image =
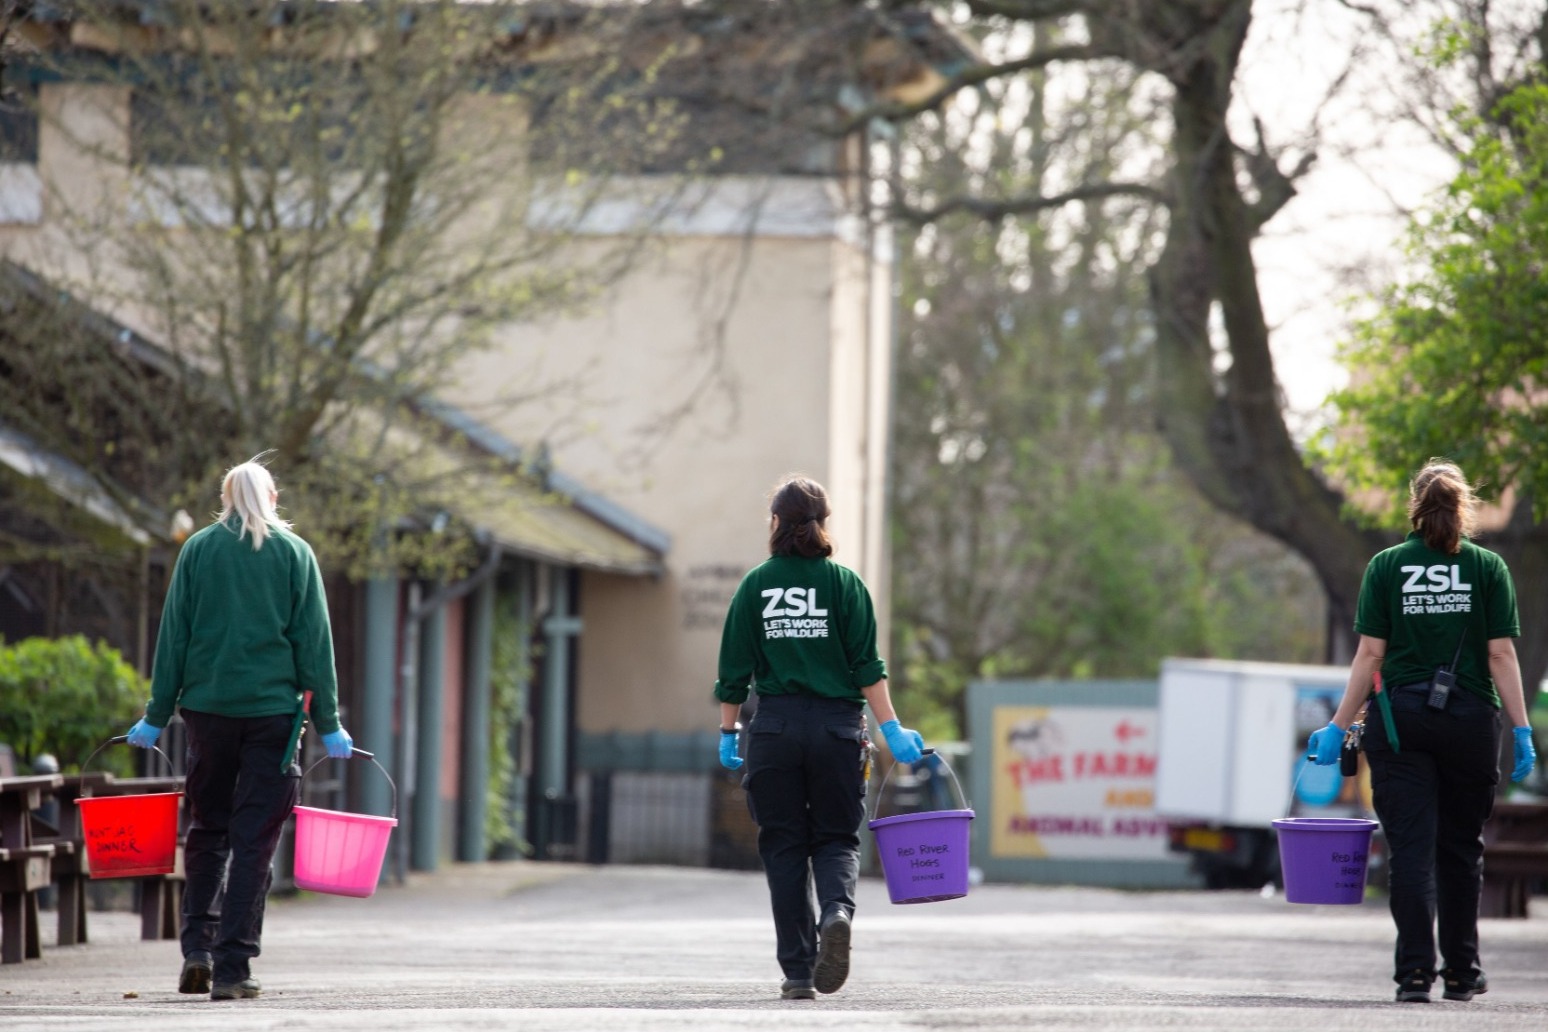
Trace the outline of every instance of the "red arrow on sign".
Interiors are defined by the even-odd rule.
[[[1125,718],[1115,729],[1115,735],[1121,742],[1126,744],[1131,738],[1145,737],[1146,731],[1143,727],[1132,725]]]

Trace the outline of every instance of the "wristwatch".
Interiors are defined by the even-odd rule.
[[[721,727],[719,731],[723,734],[736,734],[742,731],[744,725],[739,721],[730,728]]]

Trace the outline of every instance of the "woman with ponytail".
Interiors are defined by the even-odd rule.
[[[721,713],[719,759],[727,769],[740,769],[738,714],[752,690],[758,702],[748,728],[745,785],[772,904],[784,1000],[808,1000],[840,989],[847,977],[870,744],[864,710],[867,703],[897,762],[917,763],[923,756],[921,735],[900,725],[889,697],[885,666],[877,651],[877,631],[872,599],[859,575],[829,559],[834,550],[825,528],[829,512],[825,489],[810,478],[791,475],[777,486],[770,501],[770,558],[750,571],[736,590],[724,624],[715,694]]]
[[[231,468],[221,484],[221,509],[214,523],[189,537],[178,556],[164,605],[154,658],[151,699],[145,715],[128,733],[129,744],[151,749],[176,710],[187,728],[186,797],[189,821],[184,853],[185,882],[180,938],[184,957],[178,991],[222,1000],[254,998],[262,992],[249,964],[258,955],[271,866],[284,823],[297,801],[301,769],[294,763],[294,736],[305,693],[311,693],[310,716],[330,757],[350,757],[353,741],[340,724],[331,630],[321,575],[313,551],[277,513],[278,493],[269,471],[256,459]]]
[[[1367,720],[1361,742],[1370,768],[1374,804],[1388,847],[1390,909],[1397,929],[1394,977],[1398,1002],[1429,1002],[1432,981],[1442,978],[1444,999],[1464,1002],[1488,989],[1479,959],[1478,916],[1482,879],[1482,828],[1491,814],[1499,777],[1499,712],[1503,708],[1514,734],[1514,782],[1527,777],[1536,762],[1513,638],[1520,636],[1513,581],[1502,558],[1470,541],[1476,524],[1474,491],[1456,464],[1433,458],[1411,481],[1408,515],[1412,530],[1405,541],[1376,555],[1367,567],[1358,600],[1355,627],[1360,638],[1343,699],[1330,724],[1312,735],[1308,751],[1319,765],[1336,762],[1345,734],[1372,690],[1377,673],[1391,711],[1380,720]]]

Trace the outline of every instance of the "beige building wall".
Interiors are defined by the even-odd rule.
[[[546,441],[556,468],[672,536],[663,576],[649,580],[588,573],[582,584],[578,719],[582,731],[684,731],[707,727],[717,716],[710,697],[725,606],[742,574],[767,555],[767,494],[782,474],[798,470],[823,482],[830,491],[838,559],[865,577],[877,604],[885,656],[888,587],[885,506],[891,383],[891,258],[887,244],[854,218],[832,184],[802,180],[718,180],[679,215],[656,227],[655,241],[624,279],[581,315],[512,328],[497,350],[468,358],[453,403],[520,442]],[[56,83],[44,88],[43,103],[69,130],[45,118],[36,173],[0,175],[0,202],[32,217],[0,219],[0,251],[42,272],[82,281],[102,272],[103,254],[84,251],[63,223],[93,212],[120,219],[128,209],[128,169],[85,152],[86,143],[127,155],[128,96],[124,90]],[[153,316],[105,296],[93,302],[154,335]],[[617,207],[588,229],[602,251],[618,240]]]
[[[93,225],[122,219],[128,191],[128,131],[129,91],[118,87],[53,82],[40,87],[39,102],[44,113],[38,131],[38,165],[0,164],[0,255],[18,260],[40,272],[76,280],[86,278],[89,268],[111,268],[110,255],[92,252],[82,243],[93,238]]]
[[[703,729],[719,718],[711,702],[721,627],[729,598],[744,572],[767,556],[767,495],[782,474],[799,470],[829,488],[838,560],[858,571],[872,587],[886,640],[885,468],[891,380],[891,276],[886,248],[857,231],[830,193],[814,202],[811,184],[775,184],[760,204],[785,214],[771,232],[714,232],[716,220],[699,211],[588,315],[513,331],[504,348],[469,365],[464,389],[470,407],[514,439],[530,441],[547,433],[554,465],[672,536],[663,575],[650,581],[588,573],[582,584],[578,724],[587,732]],[[483,405],[513,384],[572,376],[579,385],[536,404],[512,405],[497,413]]]

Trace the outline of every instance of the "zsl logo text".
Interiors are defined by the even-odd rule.
[[[826,616],[829,612],[824,608],[818,608],[815,588],[806,588],[795,587],[765,589],[760,594],[768,600],[762,614],[763,618],[813,616]],[[779,608],[782,598],[785,604],[785,608]]]
[[[1441,593],[1449,591],[1470,591],[1472,586],[1461,581],[1458,565],[1433,565],[1428,567],[1420,566],[1402,566],[1401,571],[1409,575],[1402,588],[1402,593]],[[1420,577],[1426,578],[1427,583],[1420,583]]]

